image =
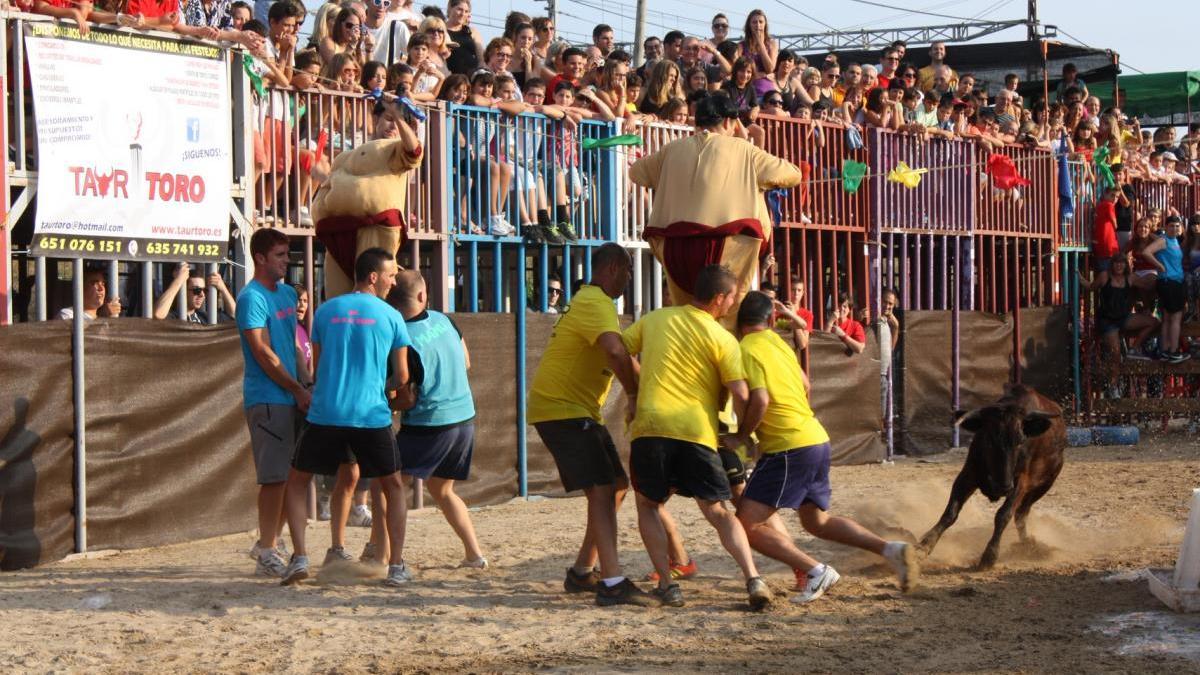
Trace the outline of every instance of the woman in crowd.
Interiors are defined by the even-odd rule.
[[[429,50],[428,59],[445,77],[452,73],[447,64],[447,60],[450,56],[453,48],[458,45],[449,39],[446,23],[443,19],[436,17],[427,17],[420,25],[419,33],[425,35],[428,40],[428,46]]]
[[[415,73],[411,97],[416,101],[422,101],[427,102],[435,100],[442,85],[445,80],[445,76],[430,57],[431,52],[428,35],[421,33],[417,33],[411,37],[407,46],[406,63]],[[388,91],[394,91],[395,86],[389,78]]]
[[[336,26],[338,15],[342,10],[340,4],[333,2],[328,2],[320,6],[315,15],[312,29],[307,48],[318,49],[323,40],[331,37]]]
[[[678,65],[672,61],[664,59],[655,63],[642,93],[642,97],[638,104],[639,112],[661,118],[664,108],[672,98],[686,99],[686,95],[683,91],[681,84],[680,70]]]
[[[744,28],[744,37],[741,47],[741,55],[751,60],[754,68],[754,73],[760,76],[766,76],[774,71],[779,50],[776,40],[770,36],[766,14],[761,9],[755,9],[748,14]]]
[[[684,79],[684,94],[689,96],[694,92],[698,91],[707,92],[708,88],[708,76],[704,68],[700,66],[691,67],[685,74]]]
[[[536,54],[533,48],[535,41],[535,32],[531,23],[523,22],[514,27],[513,34],[509,39],[514,43],[514,58],[509,69],[518,87],[518,91],[523,90],[527,80],[536,76],[541,65],[541,60]]]
[[[1166,232],[1142,251],[1142,257],[1154,264],[1158,273],[1157,292],[1162,320],[1162,328],[1157,358],[1168,363],[1182,363],[1190,358],[1190,354],[1184,350],[1185,344],[1181,335],[1182,318],[1186,307],[1186,292],[1183,269],[1183,252],[1179,242],[1183,232],[1183,221],[1179,216],[1173,215],[1167,218]]]
[[[1131,336],[1132,340],[1128,346],[1128,358],[1145,359],[1140,345],[1159,327],[1159,322],[1150,314],[1134,313],[1135,292],[1128,273],[1129,267],[1128,254],[1121,252],[1111,258],[1108,279],[1101,284],[1102,277],[1098,276],[1089,281],[1080,272],[1080,279],[1084,288],[1097,293],[1095,328],[1097,339],[1105,354],[1104,362],[1108,378],[1108,394],[1110,398],[1120,398],[1122,394],[1119,384],[1119,377],[1123,338]]]
[[[470,0],[450,0],[448,7],[446,24],[447,36],[454,45],[446,62],[451,72],[470,76],[474,71],[478,69],[484,58],[484,41],[479,31],[470,24],[472,7]]]
[[[321,39],[318,47],[322,62],[327,64],[336,54],[348,54],[359,64],[364,62],[364,52],[369,54],[373,46],[373,41],[362,20],[352,8],[346,8],[337,13],[334,25],[329,35]]]

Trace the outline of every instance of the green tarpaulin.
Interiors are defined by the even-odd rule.
[[[1200,111],[1200,71],[1177,72],[1122,76],[1118,77],[1118,85],[1122,92],[1123,101],[1121,108],[1125,114],[1142,118],[1168,118],[1174,115],[1186,115],[1189,111],[1195,113]],[[1113,102],[1113,88],[1110,82],[1089,83],[1090,93],[1099,97],[1107,105]]]

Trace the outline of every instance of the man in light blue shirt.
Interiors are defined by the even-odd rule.
[[[308,409],[311,397],[301,382],[309,377],[303,355],[296,347],[296,292],[282,281],[287,272],[290,246],[287,236],[277,230],[261,228],[252,235],[250,249],[255,265],[254,278],[238,295],[236,315],[244,359],[243,398],[258,482],[260,489],[258,499],[259,539],[252,551],[259,575],[282,576],[286,566],[275,546],[282,528],[285,487],[301,412]]]
[[[311,337],[315,385],[307,419],[310,425],[299,440],[288,481],[287,515],[295,551],[282,583],[289,585],[308,577],[308,561],[305,543],[305,529],[307,522],[307,496],[305,489],[313,474],[332,475],[340,472],[344,463],[356,462],[362,475],[377,480],[386,500],[382,515],[392,542],[386,585],[399,585],[411,579],[402,557],[400,544],[406,515],[404,489],[400,475],[400,458],[392,431],[387,392],[408,385],[407,349],[411,343],[402,316],[382,300],[394,285],[397,269],[393,253],[375,247],[359,254],[355,264],[355,290],[325,302],[315,313]]]

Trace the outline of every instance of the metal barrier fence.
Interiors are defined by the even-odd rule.
[[[867,191],[861,189],[853,193],[843,191],[841,179],[843,162],[848,159],[867,162],[865,147],[853,147],[844,128],[830,123],[801,121],[793,118],[762,115],[757,119],[765,134],[764,150],[798,165],[806,177],[805,182],[781,199],[781,225],[787,227],[809,227],[865,231],[868,217]]]
[[[922,141],[913,136],[876,129],[868,130],[869,165],[874,177],[871,181],[872,193],[871,226],[881,232],[912,232],[950,234],[964,234],[975,231],[977,223],[974,197],[978,178],[974,169],[978,161],[977,145],[973,141],[936,139]],[[877,172],[885,173],[902,161],[909,167],[930,169],[915,189],[882,178]]]
[[[978,167],[980,188],[976,196],[976,232],[1024,236],[1056,237],[1059,221],[1056,160],[1052,152],[1045,149],[1011,145],[992,151],[1011,158],[1020,174],[1031,181],[1032,185],[1004,190],[998,189],[985,173],[986,156],[980,152]]]
[[[1081,161],[1067,161],[1072,191],[1073,210],[1070,218],[1062,220],[1058,243],[1059,249],[1086,249],[1090,247],[1096,200],[1100,199],[1096,192],[1096,180],[1092,166]]]

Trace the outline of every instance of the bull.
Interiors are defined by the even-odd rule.
[[[994,403],[968,412],[957,411],[955,424],[974,434],[965,463],[954,481],[948,504],[940,519],[921,540],[920,547],[927,554],[931,552],[946,529],[955,522],[964,503],[977,489],[992,502],[1004,498],[1004,502],[995,515],[993,533],[979,562],[979,569],[989,569],[996,562],[1001,535],[1014,515],[1021,543],[1033,543],[1026,530],[1026,519],[1032,506],[1051,489],[1062,468],[1066,438],[1066,429],[1060,406],[1029,387],[1014,385],[1006,389],[1005,395]]]

